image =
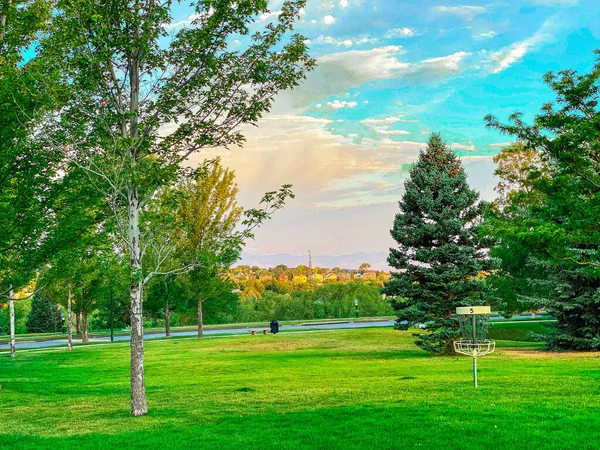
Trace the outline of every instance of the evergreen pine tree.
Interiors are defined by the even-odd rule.
[[[458,336],[458,322],[454,315],[456,307],[461,306],[486,304],[487,285],[478,275],[492,266],[478,233],[478,228],[484,204],[478,200],[479,194],[468,186],[465,172],[458,157],[449,149],[438,134],[431,134],[425,151],[421,151],[419,158],[411,170],[410,177],[405,183],[405,192],[399,204],[400,211],[395,218],[392,235],[399,247],[390,249],[388,263],[398,270],[385,285],[385,294],[392,297],[392,305],[398,314],[397,328],[406,329],[412,325],[421,323],[426,325],[426,332],[415,334],[417,346],[434,353],[453,353],[452,343]]]
[[[31,307],[26,324],[27,331],[31,333],[39,333],[60,331],[62,328],[62,320],[60,311],[57,305],[45,298],[40,296],[33,296],[31,303]]]

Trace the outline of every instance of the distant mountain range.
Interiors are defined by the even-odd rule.
[[[388,256],[388,252],[378,252],[372,253],[360,252],[347,255],[323,255],[313,254],[312,259],[313,267],[322,267],[329,268],[338,267],[344,269],[357,269],[363,263],[369,263],[374,270],[391,270],[386,261]],[[243,253],[241,261],[236,265],[242,265],[257,266],[263,268],[270,268],[282,264],[291,267],[296,267],[300,265],[308,265],[308,255],[274,254],[271,255]]]

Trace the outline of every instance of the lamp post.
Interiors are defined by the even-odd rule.
[[[359,316],[358,301],[359,300],[355,298],[354,302],[355,310],[355,315],[357,319]]]
[[[110,309],[110,341],[114,343],[114,305],[113,300],[112,285],[112,281],[113,280],[109,281],[109,287]]]

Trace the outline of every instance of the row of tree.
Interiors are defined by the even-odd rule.
[[[435,353],[453,353],[453,341],[459,338],[458,322],[454,313],[457,306],[490,304],[509,315],[522,310],[544,310],[557,320],[556,328],[545,338],[552,349],[600,350],[600,123],[600,60],[596,60],[591,72],[580,75],[571,70],[547,74],[545,80],[556,96],[556,102],[544,104],[531,126],[527,124],[520,113],[512,114],[507,125],[490,115],[485,118],[487,126],[515,138],[515,143],[503,149],[494,159],[498,166],[495,174],[501,179],[496,189],[499,198],[490,204],[479,201],[478,193],[468,186],[465,172],[459,159],[435,133],[412,168],[392,231],[398,247],[391,249],[388,263],[399,270],[384,287],[398,313],[398,326],[404,328],[417,323],[427,324],[427,332],[416,334],[418,346]]]
[[[305,5],[305,0],[286,0],[275,20],[261,24],[255,19],[268,12],[266,0],[234,1],[199,0],[191,3],[195,18],[189,26],[172,28],[171,2],[128,0],[91,1],[83,0],[1,0],[0,5],[0,237],[0,294],[7,299],[13,317],[14,294],[36,279],[36,290],[44,289],[46,297],[66,304],[70,331],[72,309],[90,312],[90,303],[119,288],[110,281],[125,279],[131,339],[131,413],[137,416],[147,414],[144,374],[143,317],[144,287],[166,275],[189,275],[189,288],[201,305],[203,297],[198,279],[217,278],[219,271],[237,258],[245,241],[252,237],[252,230],[266,220],[291,197],[290,185],[266,194],[259,209],[243,211],[234,204],[232,175],[211,161],[194,169],[186,168],[188,157],[204,149],[243,144],[242,125],[254,125],[270,109],[276,93],[296,87],[316,62],[308,56],[305,38],[292,30]],[[227,185],[230,190],[226,199],[219,197]],[[14,350],[14,326],[11,326],[11,345]],[[232,46],[234,40],[243,40],[243,46]]]

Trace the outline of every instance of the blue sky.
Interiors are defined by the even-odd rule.
[[[297,199],[259,233],[247,250],[254,253],[303,253],[310,247],[314,253],[331,254],[384,251],[392,244],[389,234],[408,165],[415,159],[431,131],[439,132],[462,158],[473,186],[480,190],[483,198],[492,199],[494,185],[492,156],[510,139],[484,127],[483,117],[490,112],[502,118],[521,110],[529,120],[551,96],[542,79],[545,72],[567,69],[586,71],[593,65],[593,50],[600,46],[600,2],[596,0],[533,0],[496,2],[361,0],[310,0],[296,29],[310,40],[310,51],[319,64],[300,89],[280,95],[271,114],[249,133],[245,148],[219,152],[225,164],[236,170],[242,204],[253,205],[261,193],[284,183],[294,183]],[[272,14],[260,18],[257,27],[274,18],[283,1],[270,0]],[[175,7],[175,21],[185,21],[190,14],[184,7]],[[231,44],[244,46],[243,38]]]

